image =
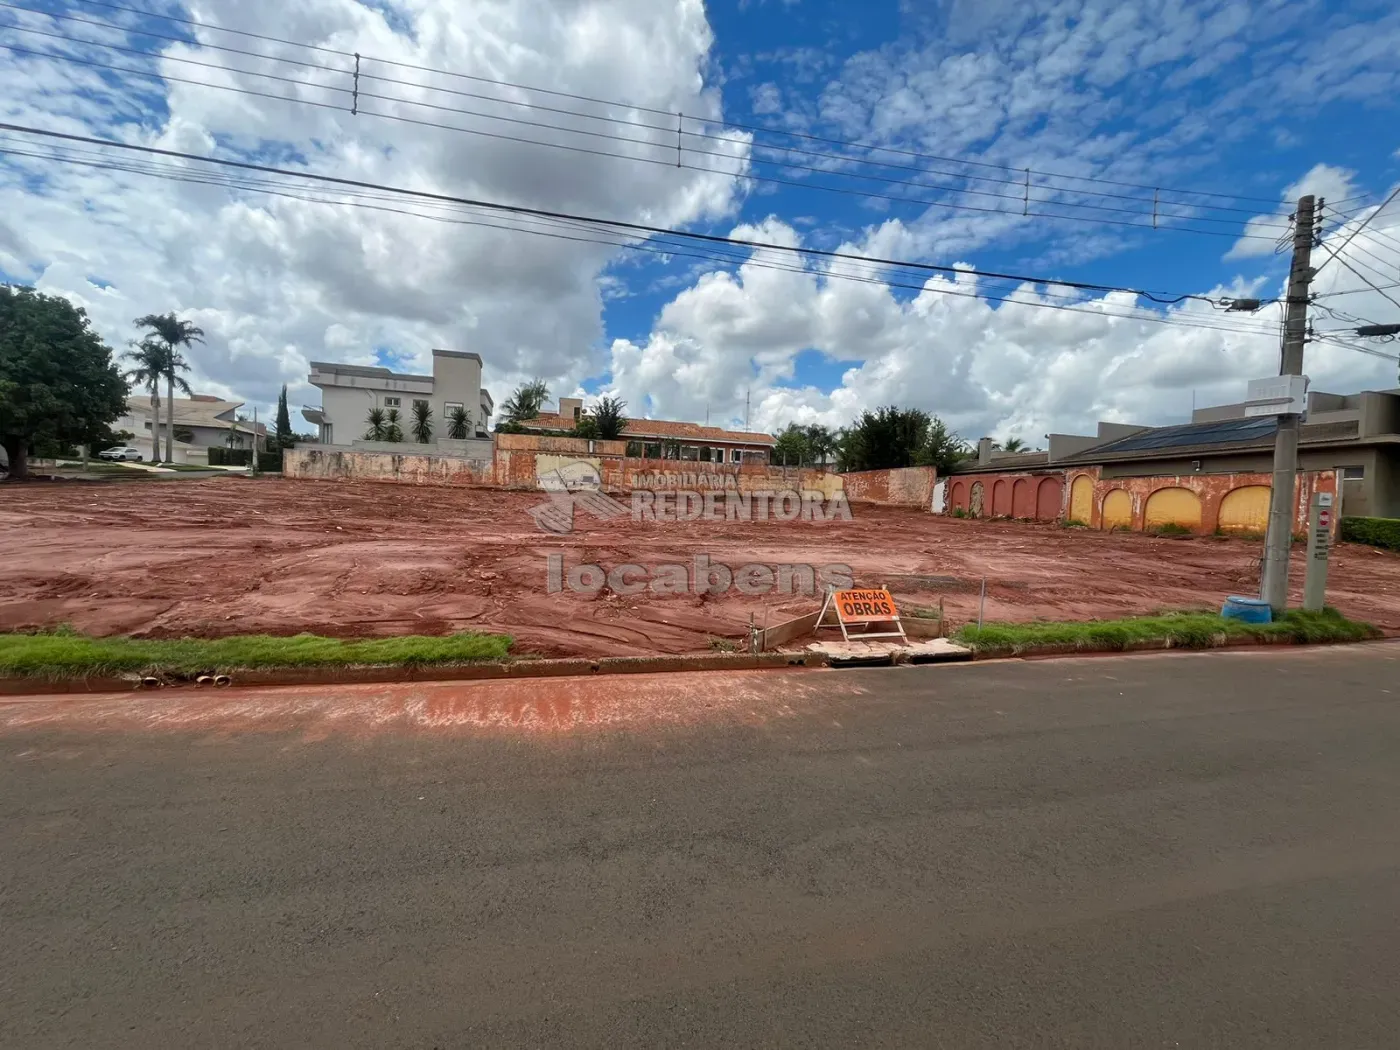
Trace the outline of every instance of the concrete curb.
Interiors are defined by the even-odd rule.
[[[1279,647],[1322,647],[1342,645],[1356,645],[1391,640],[1385,636],[1378,638],[1321,642],[1301,642],[1288,638],[1266,638],[1235,641],[1220,640],[1206,646],[1174,644],[1170,641],[1130,643],[1120,648],[1077,647],[1069,645],[1049,645],[1028,647],[1019,651],[998,650],[989,652],[973,649],[972,661],[1071,656],[1106,656],[1137,653],[1184,652],[1207,652]]]
[[[779,653],[747,654],[713,653],[691,655],[523,660],[516,662],[429,666],[378,666],[253,670],[231,673],[231,685],[240,687],[496,680],[588,675],[805,668],[827,667],[826,658],[813,653]],[[146,689],[140,676],[125,677],[109,676],[75,677],[51,680],[33,677],[0,678],[0,696],[97,693],[135,691]],[[161,685],[196,686],[194,679],[166,676],[160,678]]]

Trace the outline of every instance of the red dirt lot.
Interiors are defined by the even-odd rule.
[[[816,608],[818,599],[791,595],[600,594],[547,593],[547,557],[562,553],[565,571],[579,564],[689,565],[698,553],[721,565],[849,564],[860,587],[888,584],[904,609],[936,607],[941,600],[955,625],[976,617],[980,579],[987,576],[987,619],[1089,618],[1218,605],[1226,594],[1256,592],[1259,542],[1212,538],[1160,539],[1137,534],[1106,534],[1051,525],[945,519],[916,510],[856,504],[851,522],[635,522],[625,516],[604,522],[580,511],[568,536],[540,531],[527,511],[543,502],[540,494],[497,490],[234,478],[163,482],[8,484],[0,487],[0,630],[69,625],[87,633],[158,637],[303,632],[350,636],[483,630],[511,633],[518,651],[546,655],[635,655],[707,650],[723,639],[744,639],[751,614],[761,627]],[[1400,630],[1400,556],[1344,544],[1334,552],[1328,599],[1347,614]],[[1295,600],[1302,581],[1302,547],[1295,549]]]

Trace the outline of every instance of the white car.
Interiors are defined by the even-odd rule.
[[[129,446],[117,446],[100,451],[99,458],[114,461],[142,461],[143,457],[137,448]]]

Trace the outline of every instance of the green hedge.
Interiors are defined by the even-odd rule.
[[[1341,522],[1341,538],[1345,541],[1361,543],[1392,550],[1400,551],[1400,519],[1367,517],[1344,517]]]
[[[258,453],[258,471],[263,472],[281,472],[283,468],[283,457],[282,450]]]
[[[208,450],[208,463],[212,466],[246,466],[250,464],[251,449],[230,449],[219,446],[211,446]]]

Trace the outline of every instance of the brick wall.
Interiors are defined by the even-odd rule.
[[[937,477],[934,467],[914,467],[848,473],[841,475],[846,495],[851,502],[865,502],[882,504],[931,508]]]

